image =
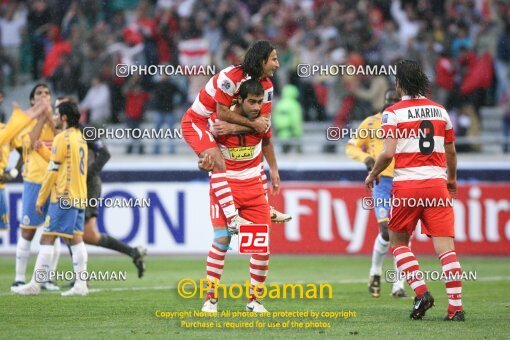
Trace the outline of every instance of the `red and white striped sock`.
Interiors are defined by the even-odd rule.
[[[416,295],[419,299],[428,289],[420,274],[419,269],[419,264],[415,256],[408,246],[402,245],[392,247],[392,252],[395,259],[398,270],[406,274],[407,282],[415,292]]]
[[[237,215],[237,210],[235,207],[231,189],[226,176],[226,172],[217,172],[211,174],[210,181],[210,187],[217,199],[224,214],[227,219],[229,223],[231,219]]]
[[[456,311],[462,311],[462,303],[461,299],[462,289],[462,270],[455,251],[449,251],[439,255],[439,259],[442,265],[443,274],[446,278],[445,287],[446,285],[446,291],[448,298],[448,312],[449,316],[453,316]]]
[[[213,295],[215,283],[219,283],[223,271],[224,265],[225,256],[228,249],[221,249],[213,244],[211,245],[206,264],[206,269],[207,279],[212,283],[211,286],[212,286],[208,291],[208,295],[214,298],[218,298]]]
[[[255,285],[265,283],[268,271],[269,258],[269,254],[259,255],[261,254],[255,254],[251,256],[250,263],[250,275],[251,279],[250,294],[254,298],[254,291]],[[259,288],[257,293],[261,293],[262,290]]]
[[[266,195],[266,199],[267,199],[268,189],[268,180],[266,175],[264,171],[264,165],[265,164],[261,163],[261,174],[260,172],[261,180],[264,190],[264,194]]]

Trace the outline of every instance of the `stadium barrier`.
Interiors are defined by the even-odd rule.
[[[150,203],[148,207],[99,208],[98,229],[133,245],[146,245],[150,254],[206,254],[213,237],[209,216],[209,189],[206,174],[188,168],[181,170],[138,170],[108,171],[104,173],[103,197],[129,200],[144,199]],[[281,170],[283,188],[279,195],[270,197],[272,205],[294,216],[292,221],[282,225],[274,224],[271,237],[271,253],[328,254],[370,254],[378,231],[373,211],[363,208],[362,198],[370,196],[361,183],[366,173],[349,167],[330,169],[319,169]],[[456,240],[459,253],[478,255],[510,255],[510,178],[506,167],[485,168],[478,166],[459,170],[459,195],[454,204]],[[22,185],[17,183],[7,185],[7,195],[9,204],[11,229],[0,233],[0,254],[14,254],[21,209]],[[419,232],[419,226],[411,246],[419,253],[433,254],[433,248],[430,240]],[[90,247],[90,253],[107,253],[102,248]],[[232,243],[233,252],[237,252],[236,237]],[[32,246],[32,252],[38,248],[37,240]]]

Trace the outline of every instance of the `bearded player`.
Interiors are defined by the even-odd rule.
[[[401,202],[411,199],[416,202],[420,200],[444,202],[435,206],[408,206],[401,204],[392,208],[388,225],[391,249],[396,261],[399,271],[405,273],[408,283],[415,292],[414,306],[410,315],[411,319],[423,319],[426,311],[434,305],[434,300],[426,284],[419,273],[419,264],[408,243],[418,221],[422,220],[422,232],[432,238],[433,245],[442,265],[443,274],[447,279],[445,283],[448,300],[448,310],[444,321],[465,321],[461,297],[462,290],[461,267],[455,251],[454,240],[454,216],[453,207],[446,202],[457,195],[455,136],[450,118],[444,107],[426,98],[429,82],[420,65],[416,61],[404,60],[397,64],[396,79],[396,89],[402,100],[384,111],[382,119],[382,128],[386,133],[383,150],[365,181],[367,188],[372,189],[382,171],[395,159],[393,187],[392,191],[393,197]]]
[[[271,104],[273,95],[273,86],[270,78],[279,66],[276,50],[268,41],[256,41],[247,51],[242,65],[232,66],[222,70],[208,81],[197,96],[191,107],[187,110],[182,119],[181,125],[184,139],[197,155],[201,158],[207,155],[214,161],[213,175],[210,182],[211,190],[218,200],[219,205],[229,224],[234,229],[240,225],[250,222],[240,217],[234,203],[230,190],[219,190],[217,184],[226,180],[226,172],[225,161],[215,140],[208,127],[208,119],[214,112],[220,120],[241,126],[241,132],[250,132],[263,133],[269,129],[270,123]],[[230,110],[236,96],[242,83],[249,79],[254,79],[260,82],[264,90],[264,98],[258,119],[251,120]],[[292,218],[271,208],[273,222],[286,222]],[[265,188],[267,188],[267,178],[262,169],[259,168],[259,174]]]

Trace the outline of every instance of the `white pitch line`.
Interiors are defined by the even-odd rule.
[[[158,286],[136,287],[126,287],[104,288],[97,288],[89,289],[89,293],[110,292],[140,291],[166,290],[170,290],[177,289],[177,286],[173,285],[169,286]],[[269,282],[269,284],[300,284],[315,283],[344,284],[348,284],[365,283],[368,281],[365,279],[352,279],[348,280],[328,281],[321,281],[323,280],[313,282],[309,281],[295,281],[291,283],[287,282]],[[510,276],[491,276],[489,277],[481,277],[474,281],[469,281],[472,282],[480,281],[485,282],[510,281]],[[0,296],[4,296],[13,295],[13,292],[1,292]],[[51,293],[57,294],[62,291],[52,291]],[[227,284],[227,287],[231,285],[232,284]]]

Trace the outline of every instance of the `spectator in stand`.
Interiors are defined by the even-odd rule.
[[[10,72],[10,86],[16,86],[18,82],[18,76],[20,55],[21,37],[21,32],[26,23],[26,14],[23,10],[18,10],[18,3],[14,2],[9,5],[4,16],[0,18],[0,60],[3,59],[3,63],[9,64]],[[0,72],[4,72],[1,68]]]
[[[173,129],[175,124],[177,111],[178,106],[186,103],[186,93],[181,90],[180,87],[175,84],[169,76],[163,74],[157,82],[154,89],[154,96],[153,100],[156,113],[155,129],[161,129],[165,126],[170,129]],[[155,144],[154,154],[160,154],[161,141],[156,139]],[[168,141],[169,145],[169,151],[172,155],[175,151],[174,141]]]
[[[299,140],[303,133],[303,118],[302,109],[298,99],[299,93],[296,86],[288,84],[283,87],[282,92],[282,96],[276,105],[272,115],[273,125],[273,129],[275,129],[277,137],[282,143],[282,149],[283,153],[287,153],[291,151],[294,145],[297,152],[301,153],[300,141]]]
[[[27,20],[28,24],[28,36],[30,40],[32,57],[32,76],[34,80],[38,80],[40,73],[40,63],[44,60],[45,54],[43,43],[43,37],[46,26],[51,20],[50,10],[47,4],[44,0],[36,0],[30,3],[30,8]]]
[[[455,87],[455,66],[453,62],[449,57],[448,51],[442,51],[440,56],[436,63],[435,72],[436,76],[435,78],[436,82],[436,86],[434,86],[435,93],[435,97],[438,103],[445,106],[448,110],[450,107],[449,98],[451,91],[453,91]]]
[[[102,125],[108,122],[111,112],[110,92],[109,87],[99,78],[97,77],[92,79],[92,85],[85,97],[79,105],[80,111],[84,110],[88,111],[86,122],[95,125]]]
[[[145,107],[150,95],[142,87],[142,78],[137,75],[133,75],[124,86],[123,93],[126,99],[125,106],[125,110],[126,120],[128,128],[133,129],[139,129],[144,117]],[[138,154],[144,154],[145,152],[143,141],[139,139],[130,138],[130,143],[127,148],[126,153],[129,154],[133,153],[135,147],[138,147]]]
[[[497,85],[496,98],[498,102],[505,96],[509,96],[510,86],[509,88],[510,80],[510,23],[507,22],[504,30],[501,34],[498,40],[497,49],[496,59],[495,64],[497,81]]]

